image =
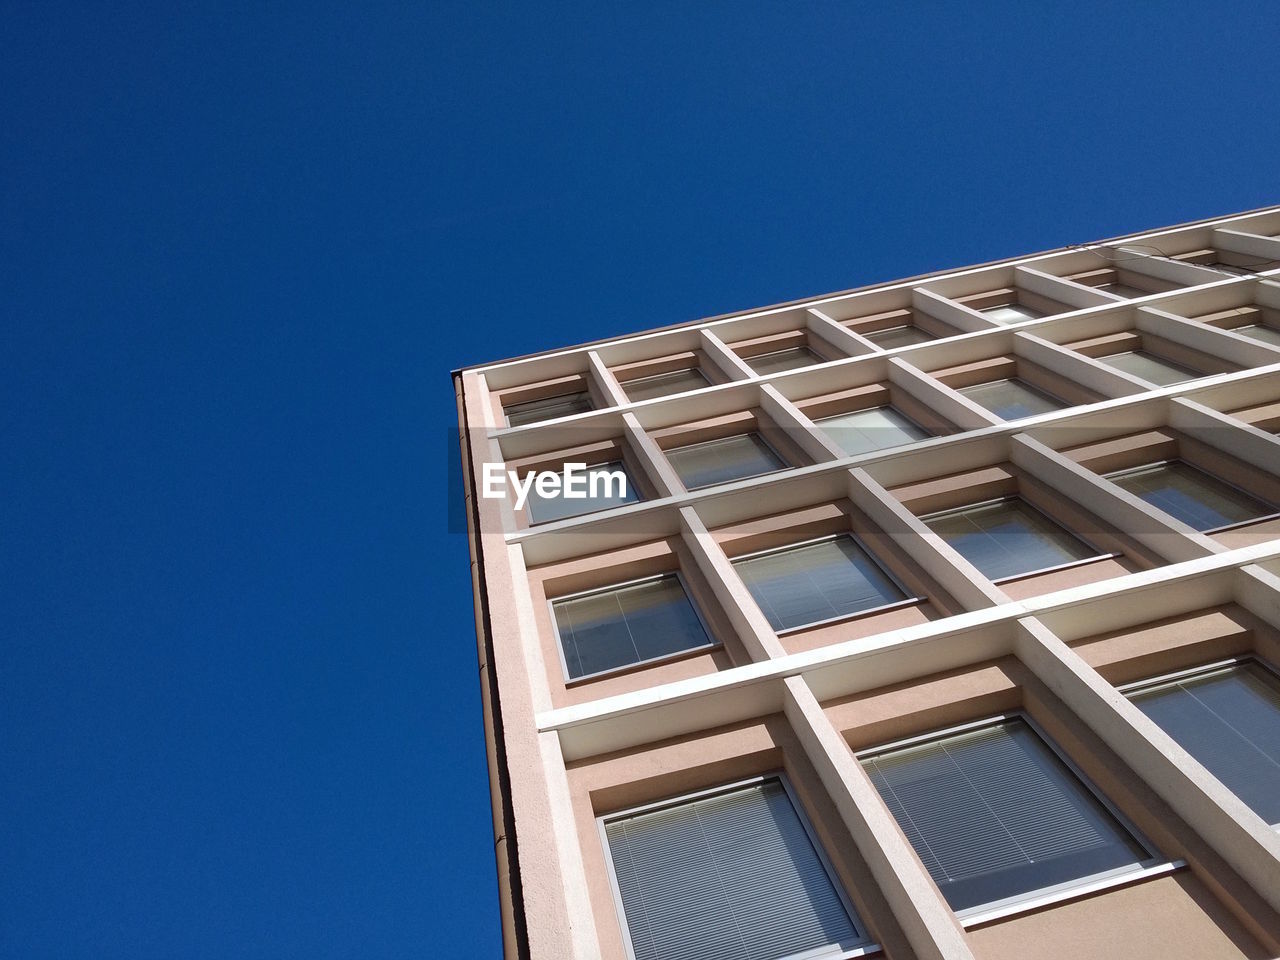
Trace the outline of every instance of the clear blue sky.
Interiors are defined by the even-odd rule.
[[[0,42],[0,245],[0,630],[0,956],[18,958],[488,958],[499,945],[466,546],[445,521],[453,367],[656,325],[1280,201],[1278,9],[1272,4],[1008,5],[973,16],[959,4],[664,4],[469,4],[6,4]]]

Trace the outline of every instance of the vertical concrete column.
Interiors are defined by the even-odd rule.
[[[1259,565],[1253,564],[1239,568],[1236,572],[1236,581],[1234,587],[1234,597],[1239,604],[1265,621],[1280,629],[1280,576]]]
[[[685,507],[680,510],[682,540],[692,554],[700,572],[709,583],[717,600],[728,617],[738,637],[753,660],[762,661],[785,656],[785,651],[771,626],[728,559],[692,507]]]
[[[1223,552],[1226,548],[1186,524],[1171,517],[1037,440],[1023,434],[1010,437],[1011,461],[1063,495],[1096,515],[1118,531],[1123,532],[1168,562],[1180,562]]]
[[[604,363],[596,351],[589,351],[588,356],[589,367],[588,375],[591,382],[610,406],[621,406],[630,402],[618,381]]]
[[[700,333],[702,351],[730,380],[736,381],[753,379],[755,375],[754,371],[712,331],[704,328]]]
[[[1018,285],[1028,290],[1073,306],[1081,309],[1096,306],[1122,303],[1126,299],[1101,289],[1083,284],[1071,279],[1054,275],[1026,266],[1019,266],[1014,269]]]
[[[656,442],[645,430],[634,413],[629,411],[623,414],[624,433],[631,448],[640,462],[648,479],[652,482],[661,497],[671,497],[684,492],[684,487],[675,471]]]
[[[1280,460],[1280,439],[1275,435],[1185,397],[1171,398],[1169,405],[1169,425],[1201,442],[1252,465],[1265,472],[1274,473]]]
[[[1104,291],[1025,266],[1017,266],[1015,270],[1016,285],[1020,287],[1078,309],[1083,309],[1122,302],[1122,298],[1110,294]]]
[[[929,528],[862,468],[855,468],[849,472],[849,497],[883,532],[894,540],[921,568],[967,610],[982,609],[1008,602],[1010,598]]]
[[[1228,279],[1225,275],[1212,269],[1154,254],[1151,248],[1143,246],[1120,246],[1115,252],[1117,261],[1122,261],[1125,268],[1147,276],[1186,286],[1196,286]]]
[[[1229,228],[1217,228],[1212,231],[1212,244],[1218,249],[1235,253],[1260,260],[1259,270],[1262,262],[1280,260],[1280,238],[1257,235]]]
[[[772,384],[762,383],[760,387],[760,407],[815,463],[829,462],[845,458],[845,453],[806,417],[803,413]]]
[[[861,356],[879,352],[878,348],[868,340],[852,331],[817,309],[810,308],[805,311],[807,320],[807,327],[811,333],[834,346],[842,352],[851,356]]]
[[[486,587],[488,626],[494,658],[488,665],[496,683],[509,774],[510,798],[518,863],[538,868],[521,870],[522,902],[531,957],[597,960],[599,952],[593,917],[588,908],[588,887],[574,820],[562,799],[568,795],[567,776],[557,750],[537,733],[536,714],[550,708],[551,704],[521,548],[507,543],[502,511],[511,509],[508,501],[476,498],[477,533]],[[485,416],[484,385],[479,377],[463,376],[464,400],[473,441],[485,435],[491,418]],[[491,457],[499,456],[494,441],[478,444]],[[479,464],[473,462],[472,490],[482,481]]]
[[[801,676],[784,677],[783,711],[874,877],[895,918],[920,960],[972,960],[972,954],[957,920],[865,772]]]
[[[958,427],[965,430],[982,428],[1002,424],[1002,420],[985,408],[945,385],[898,356],[888,358],[888,380],[911,395],[921,403]]]
[[[1015,351],[1021,356],[1106,397],[1121,397],[1145,393],[1150,389],[1134,378],[1073,350],[1023,331],[1014,334]]]
[[[1150,306],[1142,306],[1136,310],[1136,328],[1206,354],[1218,357],[1245,368],[1280,363],[1280,348],[1247,337]]]
[[[1220,783],[1216,778],[1036,618],[1020,618],[1013,648],[1020,660],[1169,805],[1276,910],[1280,912],[1280,835]]]
[[[1003,328],[1002,326],[974,309],[924,289],[917,288],[912,291],[912,300],[914,308],[965,332],[977,332]]]

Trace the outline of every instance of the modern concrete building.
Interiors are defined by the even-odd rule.
[[[641,333],[456,371],[506,956],[547,960],[804,957],[1198,960],[1280,955],[1280,271],[1280,206]],[[535,489],[525,500],[498,472],[557,474],[572,462],[627,481],[575,502]]]

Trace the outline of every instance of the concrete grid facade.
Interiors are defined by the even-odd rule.
[[[1280,321],[1280,206],[701,321],[455,372],[506,956],[558,960],[682,955],[639,945],[639,918],[627,908],[606,831],[614,816],[777,775],[859,936],[804,957],[970,958],[1210,958],[1280,956],[1280,836],[1267,817],[1206,767],[1206,756],[1140,708],[1127,685],[1227,663],[1280,668]],[[1130,864],[1028,888],[963,910],[920,854],[923,832],[905,830],[869,760],[906,741],[930,743],[1000,717],[1027,725],[1092,799],[1097,815],[1142,848]],[[566,654],[565,600],[640,581],[680,585],[705,640],[601,669],[576,668]],[[885,600],[792,626],[765,602],[743,559],[853,535],[863,576],[879,584]],[[554,471],[567,462],[623,465],[637,501],[541,523],[511,500],[481,496],[485,464]],[[1034,540],[1063,559],[998,576],[987,563],[1015,562],[1028,540],[965,535],[976,505],[1014,503],[1050,530]],[[748,435],[772,469],[692,487],[683,454]],[[1181,496],[1155,495],[1136,472],[1170,466],[1216,482],[1232,521],[1198,523]],[[912,438],[893,446],[841,442],[835,419],[887,407],[911,425]],[[707,956],[765,956],[744,945]],[[963,824],[929,826],[963,837]]]

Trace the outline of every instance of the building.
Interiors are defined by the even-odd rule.
[[[1280,955],[1280,372],[1280,206],[650,331],[455,372],[507,956],[541,960],[821,957],[1199,959]],[[514,493],[503,472],[557,474],[572,462],[628,481],[580,500]]]

